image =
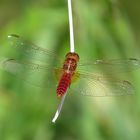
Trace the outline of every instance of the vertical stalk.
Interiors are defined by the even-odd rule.
[[[68,0],[68,8],[69,22],[70,37],[70,52],[74,52],[74,39],[73,24],[73,20],[72,11],[72,7],[71,0]],[[55,122],[59,116],[63,106],[65,99],[65,98],[67,94],[67,92],[62,96],[61,101],[55,114],[54,119],[53,117],[52,121],[54,124]]]

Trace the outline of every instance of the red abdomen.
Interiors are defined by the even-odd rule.
[[[57,92],[56,90],[58,97],[60,97],[64,94],[65,94],[70,84],[71,80],[71,74],[67,73],[64,73],[61,78],[57,88]]]

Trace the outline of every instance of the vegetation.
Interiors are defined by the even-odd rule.
[[[17,77],[5,71],[0,70],[0,139],[3,140],[94,140],[139,140],[140,136],[140,89],[139,85],[140,79],[139,70],[134,71],[118,77],[127,79],[132,82],[136,90],[135,95],[130,96],[95,98],[76,96],[75,93],[68,94],[60,117],[55,124],[50,123],[52,118],[60,101],[56,96],[55,90],[51,88],[45,88],[49,80],[44,77],[43,81],[35,80],[43,83],[44,88],[40,88],[32,85]],[[139,2],[135,2],[138,7],[132,6],[132,1],[91,0],[73,0],[73,6],[75,41],[75,48],[82,60],[88,60],[92,61],[96,59],[130,58],[129,57],[139,58],[139,16]],[[63,59],[65,55],[69,50],[69,30],[67,6],[67,1],[45,0],[4,0],[6,1],[1,0],[0,3],[0,58],[6,57],[11,58],[22,58],[22,52],[17,52],[14,48],[10,47],[7,36],[12,33],[17,34],[31,41],[40,46],[57,52],[57,56]],[[54,59],[51,61],[40,62],[49,65],[53,65],[56,61]],[[49,75],[48,70],[45,75]],[[113,78],[117,78],[115,74]],[[36,60],[39,59],[35,57]]]

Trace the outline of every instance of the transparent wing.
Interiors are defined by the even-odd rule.
[[[48,60],[57,59],[57,63],[58,62],[60,61],[61,62],[58,58],[57,55],[58,54],[54,52],[43,48],[39,47],[36,45],[27,40],[26,40],[23,38],[17,35],[13,34],[12,34],[8,36],[9,42],[10,40],[10,45],[19,52],[21,58],[22,54],[23,56],[23,57],[27,59],[30,58],[30,59],[32,58],[36,59],[35,58],[40,61],[48,62]]]
[[[75,94],[79,93],[86,96],[114,96],[127,95],[134,94],[134,89],[130,82],[126,81],[122,81],[114,79],[110,77],[107,77],[103,75],[100,75],[89,73],[82,72],[78,73],[78,71],[72,79],[72,83],[70,87],[70,90],[75,92]],[[61,76],[63,71],[62,69],[56,68],[51,67],[46,65],[41,65],[29,62],[21,61],[17,61],[13,59],[8,59],[2,62],[2,64],[4,69],[9,72],[16,75],[20,78],[36,86],[43,87],[43,88],[52,89],[56,90],[57,82]]]
[[[12,59],[8,59],[4,61],[3,60],[2,66],[5,70],[17,76],[23,80],[32,84],[39,87],[48,88],[53,88],[55,89],[57,84],[57,80],[55,74],[56,71],[60,71],[62,69],[54,68],[51,67],[46,65],[41,65],[29,62],[19,61]]]
[[[134,94],[134,89],[130,82],[126,81],[122,81],[114,79],[110,77],[106,77],[102,75],[98,75],[94,74],[95,75],[88,73],[80,73],[79,75],[75,74],[76,77],[80,79],[76,81],[77,82],[71,84],[70,89],[76,94],[81,94],[85,96],[94,96],[98,97],[107,96],[114,96],[129,95]]]
[[[86,67],[86,69],[91,68],[91,70],[101,70],[108,73],[109,74],[114,74],[120,72],[126,72],[140,68],[140,60],[134,58],[130,58],[128,59],[121,59],[105,60],[98,60],[91,62],[93,61],[89,62],[83,62],[79,63],[79,69],[84,69],[82,68]]]

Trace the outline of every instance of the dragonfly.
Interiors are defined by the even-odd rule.
[[[18,59],[7,59],[2,62],[2,65],[5,70],[11,73],[21,77],[25,81],[29,82],[36,86],[49,88],[55,90],[58,97],[62,97],[67,91],[71,91],[76,94],[80,94],[86,96],[100,97],[107,96],[113,96],[130,95],[135,93],[134,88],[130,81],[113,78],[116,73],[124,72],[124,73],[130,70],[136,69],[140,67],[140,60],[135,58],[121,59],[104,60],[86,61],[80,61],[80,58],[78,54],[74,52],[68,52],[65,57],[65,59],[63,62],[59,57],[58,59],[57,53],[48,50],[40,47],[25,39],[15,34],[12,34],[8,36],[11,43],[11,46],[19,52],[20,56]],[[101,68],[105,69],[107,73],[94,72],[93,69],[95,68]],[[34,62],[27,60],[35,58],[39,58],[38,62]],[[48,61],[57,62],[57,64],[48,64]],[[40,65],[41,60],[46,60]],[[87,67],[92,69],[90,70],[86,70]]]

